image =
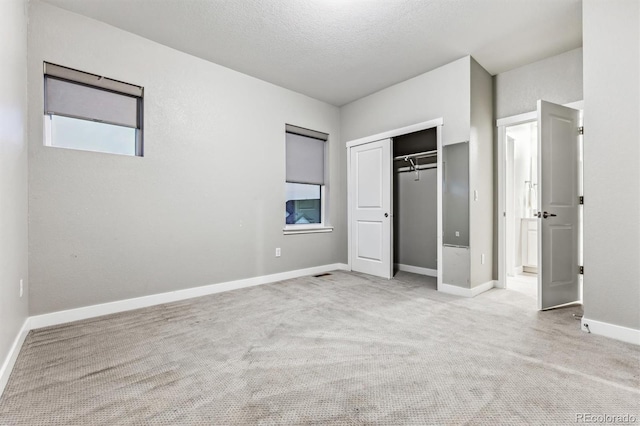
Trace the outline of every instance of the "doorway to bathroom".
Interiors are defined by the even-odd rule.
[[[583,189],[582,144],[582,102],[565,106],[539,100],[536,111],[498,120],[498,282],[495,287],[518,291],[527,295],[537,303],[537,310],[545,310],[581,302],[583,265],[582,246]]]
[[[506,248],[505,252],[506,282],[507,288],[527,294],[533,298],[537,298],[538,246],[537,192],[538,188],[537,173],[537,122],[533,121],[506,127],[505,166],[505,194]]]

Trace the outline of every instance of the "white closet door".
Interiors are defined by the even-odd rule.
[[[350,167],[351,227],[351,266],[352,270],[390,279],[393,275],[393,247],[392,186],[391,172],[392,166],[392,139],[386,139],[356,146],[350,148]]]

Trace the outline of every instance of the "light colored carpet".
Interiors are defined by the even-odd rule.
[[[640,350],[632,345],[581,332],[572,314],[581,312],[579,307],[536,313],[534,300],[519,292],[494,289],[471,300],[437,293],[432,279],[402,272],[392,282],[354,273],[335,272],[328,276],[301,278],[32,331],[27,338],[0,403],[0,424],[19,425],[70,424],[82,425],[147,424],[185,425],[306,424],[450,425],[543,424],[575,424],[577,414],[635,415],[640,423]]]

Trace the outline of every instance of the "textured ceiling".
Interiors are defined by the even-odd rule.
[[[96,19],[171,47],[272,83],[339,106],[467,55],[471,55],[493,75],[582,45],[581,0],[45,0],[51,4]]]

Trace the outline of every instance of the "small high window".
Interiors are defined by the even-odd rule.
[[[45,93],[44,112],[45,146],[136,156],[143,156],[142,129],[142,112],[143,88],[138,86],[44,62],[44,83]]]
[[[286,151],[285,230],[300,230],[324,227],[326,222],[325,213],[326,209],[326,146],[328,134],[288,125],[286,125]]]

